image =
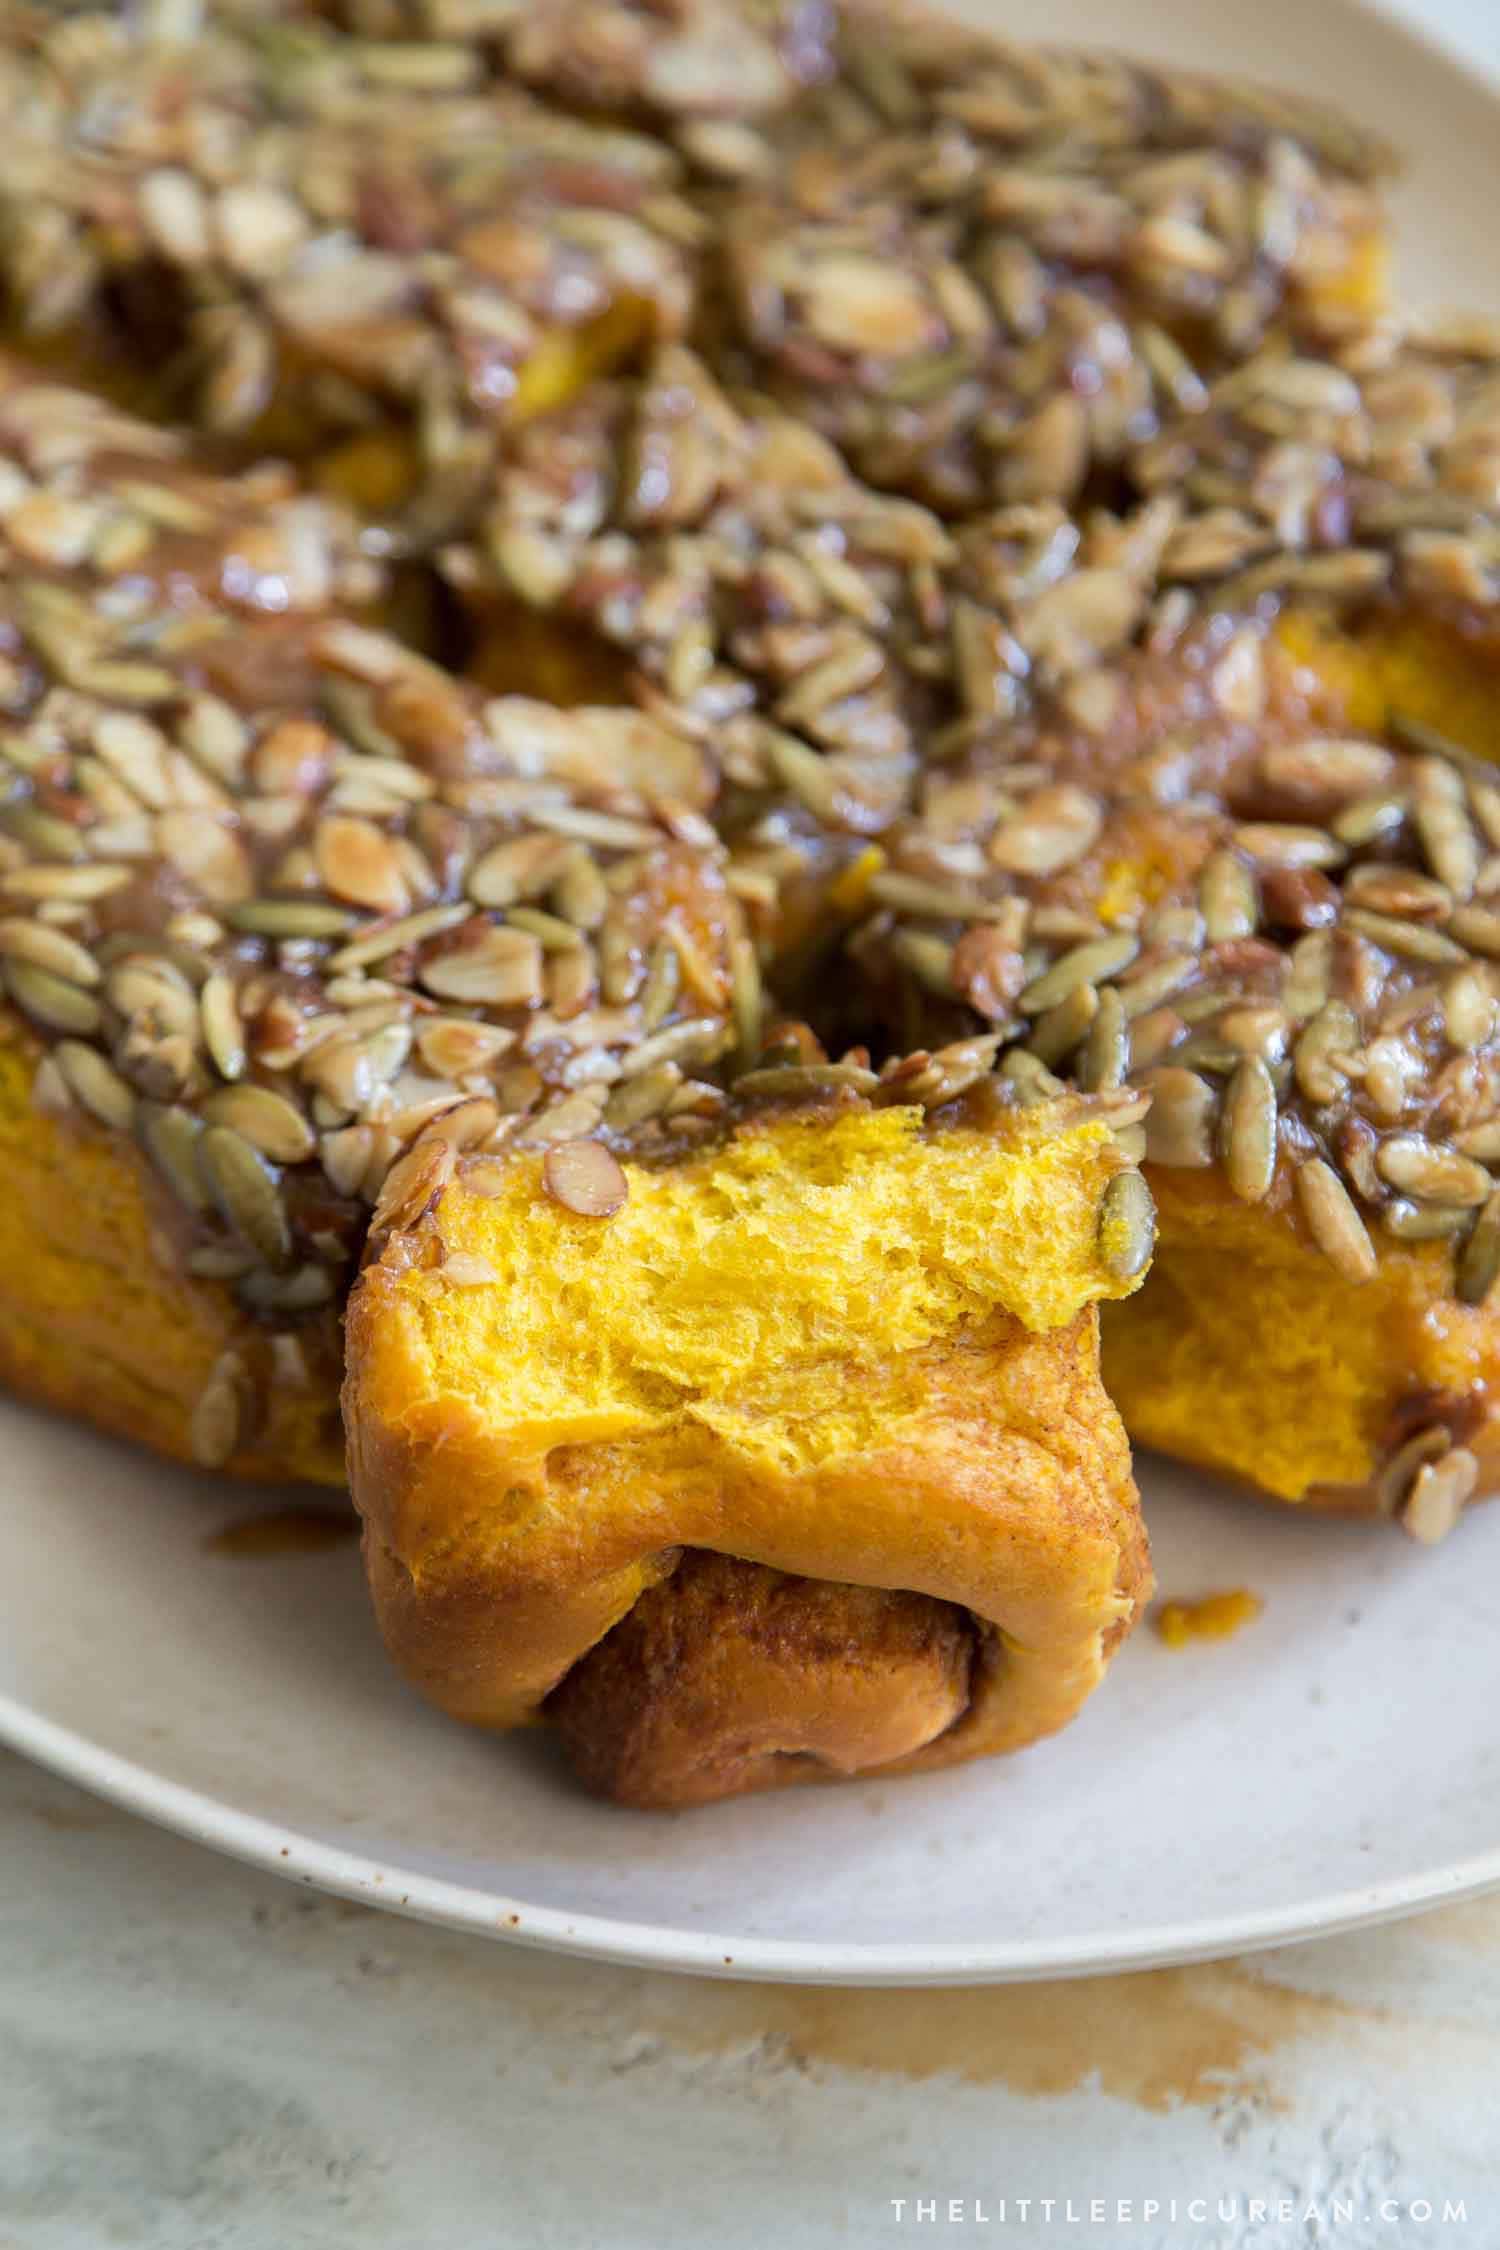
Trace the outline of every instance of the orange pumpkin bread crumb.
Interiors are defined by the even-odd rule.
[[[1152,1614],[1153,1629],[1168,1647],[1181,1648],[1200,1641],[1218,1641],[1232,1637],[1262,1614],[1263,1600],[1248,1589],[1236,1589],[1187,1600],[1173,1599],[1162,1603]]]

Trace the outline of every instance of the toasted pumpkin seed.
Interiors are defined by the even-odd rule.
[[[203,1104],[202,1114],[209,1123],[231,1127],[263,1156],[277,1164],[293,1164],[305,1161],[315,1153],[317,1142],[312,1126],[293,1102],[276,1090],[246,1082],[213,1092]]]
[[[1334,1103],[1344,1091],[1348,1080],[1339,1058],[1349,1061],[1357,1054],[1359,1043],[1358,1025],[1352,1012],[1343,1001],[1329,1000],[1318,1010],[1299,1035],[1292,1056],[1298,1086],[1309,1101],[1320,1106]]]
[[[237,1292],[242,1302],[258,1313],[290,1313],[311,1311],[332,1301],[336,1290],[335,1277],[326,1266],[304,1262],[285,1273],[270,1272],[257,1267],[238,1284]]]
[[[850,1090],[866,1094],[874,1092],[881,1082],[874,1072],[851,1064],[831,1062],[827,1063],[772,1065],[745,1072],[736,1081],[736,1092],[742,1095],[771,1097],[786,1095],[814,1098],[820,1094]]]
[[[28,963],[80,987],[92,988],[98,985],[102,972],[97,961],[87,948],[61,930],[25,917],[0,917],[0,956]]]
[[[1485,972],[1475,965],[1455,971],[1442,987],[1442,1002],[1445,1034],[1450,1044],[1460,1051],[1472,1052],[1485,1045],[1494,1032],[1497,1013],[1495,996]]]
[[[202,1183],[224,1220],[274,1270],[284,1270],[291,1261],[291,1232],[276,1178],[258,1150],[238,1130],[223,1124],[207,1124],[196,1142],[195,1157]]]
[[[633,1079],[665,1061],[693,1067],[714,1061],[724,1052],[728,1036],[725,1026],[717,1019],[693,1019],[668,1027],[639,1043],[622,1059],[621,1080]]]
[[[1455,1280],[1456,1293],[1462,1303],[1475,1307],[1486,1304],[1500,1274],[1500,1189],[1488,1197],[1458,1255]]]
[[[82,1035],[97,1031],[103,1015],[99,1003],[80,986],[31,963],[11,957],[5,964],[5,984],[13,1000],[30,1017],[47,1028]]]
[[[649,1033],[659,1029],[673,1009],[681,981],[681,961],[676,949],[666,937],[653,946],[639,1000],[643,1026]]]
[[[341,974],[375,965],[395,954],[455,927],[471,918],[471,909],[462,903],[431,907],[387,923],[329,956],[328,968],[334,973]]]
[[[136,1098],[131,1088],[95,1048],[74,1039],[61,1039],[51,1053],[71,1093],[100,1123],[119,1131],[129,1131],[134,1121]]]
[[[1347,849],[1326,830],[1305,826],[1266,822],[1240,823],[1233,834],[1235,843],[1255,864],[1278,869],[1325,869],[1340,866],[1347,857]]]
[[[1000,922],[1010,918],[1010,901],[990,901],[978,895],[930,883],[894,870],[882,870],[869,877],[866,896],[901,913],[950,920]]]
[[[1372,1278],[1376,1270],[1376,1255],[1367,1230],[1355,1206],[1335,1172],[1322,1158],[1304,1160],[1295,1173],[1296,1190],[1302,1213],[1315,1242],[1346,1280],[1358,1283]]]
[[[201,1122],[189,1109],[143,1100],[137,1108],[137,1128],[142,1142],[153,1164],[181,1203],[193,1213],[203,1213],[209,1208],[209,1197],[196,1167],[196,1145],[202,1130]]]
[[[1028,1016],[1040,1015],[1063,1000],[1080,984],[1098,984],[1114,976],[1137,957],[1140,942],[1132,934],[1124,933],[1089,941],[1068,950],[1023,989],[1016,1004]]]
[[[954,993],[954,966],[956,949],[954,945],[932,934],[904,926],[895,932],[890,942],[891,955],[914,976],[919,985],[939,998],[951,998]]]
[[[248,1370],[241,1356],[231,1350],[220,1355],[194,1407],[189,1426],[189,1440],[194,1459],[205,1468],[222,1468],[236,1453],[244,1437],[247,1419]]]
[[[1466,906],[1456,911],[1450,918],[1447,926],[1449,934],[1457,944],[1485,957],[1500,959],[1500,911],[1480,906]]]
[[[1472,1206],[1434,1203],[1423,1204],[1406,1198],[1399,1198],[1382,1206],[1379,1217],[1383,1230],[1399,1240],[1410,1241],[1446,1240],[1462,1233],[1473,1218]]]
[[[1408,1496],[1398,1515],[1402,1528],[1412,1538],[1421,1544],[1436,1544],[1452,1533],[1478,1481],[1478,1461],[1469,1449],[1454,1446],[1438,1460],[1425,1463],[1418,1469]]]
[[[246,1050],[234,982],[222,972],[214,972],[205,981],[199,994],[199,1007],[205,1045],[221,1077],[232,1081],[241,1077],[246,1067]]]
[[[1182,989],[1197,974],[1198,962],[1195,954],[1180,953],[1171,955],[1121,980],[1118,987],[1127,1019],[1133,1020],[1155,1008]]]
[[[1329,999],[1333,968],[1333,933],[1325,928],[1308,933],[1295,943],[1288,958],[1288,967],[1282,993],[1282,1004],[1291,1022],[1303,1021],[1317,1015]]]
[[[1440,1460],[1451,1450],[1453,1442],[1450,1431],[1440,1423],[1423,1427],[1402,1443],[1379,1468],[1373,1482],[1373,1498],[1380,1513],[1395,1516],[1409,1495],[1416,1476],[1425,1464]]]
[[[1131,1034],[1122,999],[1113,987],[1098,988],[1096,1010],[1088,1032],[1078,1070],[1079,1083],[1086,1091],[1098,1091],[1122,1085],[1130,1064]]]
[[[189,1250],[184,1261],[185,1270],[194,1278],[218,1281],[240,1281],[257,1268],[255,1254],[240,1243],[211,1243],[195,1246]]]
[[[1464,1154],[1478,1159],[1488,1165],[1500,1162],[1500,1119],[1492,1119],[1458,1131],[1453,1135],[1454,1145]]]
[[[662,1113],[683,1083],[683,1073],[675,1063],[667,1062],[652,1067],[633,1078],[623,1080],[609,1095],[604,1112],[604,1121],[612,1130],[626,1132]]]
[[[1117,1280],[1131,1281],[1147,1267],[1155,1244],[1156,1210],[1149,1188],[1139,1172],[1130,1168],[1116,1174],[1105,1189],[1100,1208],[1098,1227],[1099,1253],[1107,1271]]]
[[[1031,1051],[1051,1068],[1076,1048],[1092,1025],[1100,1004],[1100,996],[1095,986],[1081,983],[1053,1007],[1035,1020],[1027,1043]]]
[[[1151,1096],[1151,1108],[1145,1120],[1147,1160],[1171,1168],[1203,1168],[1212,1163],[1212,1133],[1215,1105],[1214,1091],[1204,1079],[1190,1070],[1162,1064],[1144,1072],[1139,1083]]]
[[[352,925],[354,917],[345,909],[301,900],[264,898],[227,903],[222,916],[228,926],[243,933],[277,940],[296,939],[329,939],[344,934]]]
[[[1376,1167],[1381,1177],[1398,1191],[1422,1201],[1472,1206],[1485,1202],[1493,1185],[1484,1167],[1472,1159],[1411,1132],[1390,1136],[1381,1142],[1376,1154]]]
[[[1039,1058],[1025,1049],[1016,1048],[1007,1053],[1000,1066],[999,1076],[1015,1089],[1015,1097],[1023,1107],[1035,1107],[1053,1102],[1066,1091],[1064,1082],[1053,1074]]]
[[[1388,951],[1402,958],[1438,965],[1461,964],[1465,958],[1462,947],[1452,939],[1424,925],[1362,908],[1345,907],[1342,926],[1368,937]]]
[[[1275,1088],[1268,1068],[1258,1057],[1245,1056],[1234,1068],[1225,1091],[1220,1120],[1220,1154],[1231,1189],[1240,1200],[1252,1203],[1263,1201],[1270,1190],[1275,1171],[1277,1105]]]

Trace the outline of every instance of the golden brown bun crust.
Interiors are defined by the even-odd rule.
[[[0,1146],[5,1156],[6,1194],[0,1201],[0,1383],[8,1390],[183,1461],[208,1465],[209,1440],[224,1426],[200,1408],[216,1373],[237,1391],[241,1439],[215,1468],[252,1479],[344,1484],[337,1392],[342,1347],[336,1313],[296,1327],[294,1354],[272,1344],[272,1332],[241,1311],[226,1285],[189,1278],[164,1250],[157,1231],[170,1222],[170,1205],[129,1140],[81,1118],[58,1120],[35,1107],[32,1089],[39,1048],[8,1010],[0,1007]]]
[[[967,1707],[977,1642],[967,1613],[930,1597],[800,1579],[721,1555],[691,1553],[573,1668],[548,1702],[547,1712],[585,1785],[624,1804],[673,1809],[817,1777],[825,1766],[850,1772],[880,1766],[926,1747],[956,1721]]]

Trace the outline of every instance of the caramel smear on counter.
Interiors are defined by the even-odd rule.
[[[1179,1648],[1196,1641],[1215,1641],[1227,1639],[1255,1620],[1265,1607],[1260,1597],[1245,1588],[1209,1594],[1192,1601],[1168,1600],[1157,1609],[1152,1620],[1157,1635],[1168,1647]]]
[[[351,1542],[359,1536],[359,1521],[352,1511],[343,1514],[315,1507],[292,1506],[240,1518],[206,1536],[202,1543],[205,1552],[235,1559],[278,1559],[292,1554],[320,1552]]]

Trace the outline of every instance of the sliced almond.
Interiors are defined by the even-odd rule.
[[[577,1215],[599,1218],[611,1217],[622,1208],[628,1197],[627,1177],[613,1154],[597,1140],[574,1140],[558,1144],[547,1151],[542,1168],[543,1184],[552,1199]]]

